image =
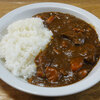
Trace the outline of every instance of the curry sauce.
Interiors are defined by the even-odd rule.
[[[57,12],[45,12],[47,13],[42,13],[35,15],[35,17],[39,17],[44,20],[45,27],[52,31],[53,35],[52,39],[51,40],[45,49],[46,50],[41,51],[35,59],[35,62],[37,66],[37,70],[36,74],[29,79],[28,78],[28,82],[39,86],[53,87],[60,86],[68,85],[76,82],[82,79],[88,75],[88,74],[93,68],[96,64],[99,59],[100,55],[100,43],[98,39],[98,37],[95,30],[87,23],[82,20],[75,17],[71,15]]]

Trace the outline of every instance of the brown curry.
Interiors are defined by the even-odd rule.
[[[95,30],[90,25],[83,21],[71,15],[57,12],[48,12],[44,13],[38,14],[35,16],[42,18],[44,21],[45,26],[53,32],[53,36],[50,42],[47,46],[44,51],[41,51],[35,59],[35,62],[37,66],[37,70],[36,74],[29,79],[28,78],[28,82],[39,86],[53,87],[60,86],[68,85],[76,82],[82,79],[88,75],[88,74],[93,68],[96,64],[99,59],[100,53],[100,43],[98,39],[98,37]]]

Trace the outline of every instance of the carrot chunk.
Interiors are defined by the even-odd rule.
[[[46,21],[46,23],[51,24],[49,23],[53,23],[52,22],[55,18],[55,16],[50,16]]]
[[[82,67],[83,65],[83,58],[81,57],[77,57],[79,58],[73,58],[71,61],[71,67],[72,71],[76,71]]]

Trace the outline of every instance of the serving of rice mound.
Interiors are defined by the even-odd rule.
[[[34,61],[35,57],[39,54],[40,51],[45,49],[46,45],[49,43],[52,36],[53,35],[51,31],[46,28],[43,23],[43,20],[39,18],[34,17],[32,18],[28,18],[21,20],[15,22],[8,26],[7,30],[8,32],[2,39],[0,42],[0,58],[4,58],[5,60],[5,67],[10,71],[16,76],[18,76],[26,79],[27,78],[28,78],[35,74],[36,70],[36,66]]]

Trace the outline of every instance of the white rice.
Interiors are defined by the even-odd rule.
[[[45,49],[46,46],[50,40],[52,35],[52,32],[45,27],[44,28],[43,20],[39,18],[28,18],[26,19],[17,21],[8,26],[7,31],[8,29],[8,32],[2,39],[0,43],[0,58],[4,58],[5,60],[5,67],[10,71],[16,76],[22,77],[26,79],[27,78],[31,77],[36,71],[36,66],[34,62],[35,57],[37,56],[40,51],[41,50]]]

